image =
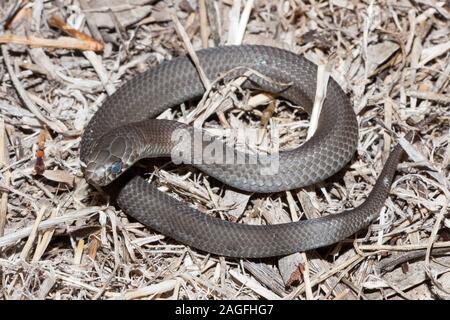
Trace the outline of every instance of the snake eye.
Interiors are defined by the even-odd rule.
[[[122,163],[120,162],[114,162],[111,166],[111,173],[114,174],[119,174],[121,172],[122,168]]]

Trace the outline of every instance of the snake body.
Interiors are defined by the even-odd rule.
[[[122,187],[117,198],[118,205],[128,214],[147,226],[180,242],[207,252],[225,256],[253,258],[279,256],[329,245],[342,240],[369,225],[381,209],[388,194],[398,162],[404,151],[398,144],[392,151],[373,189],[364,203],[355,209],[316,219],[273,225],[248,225],[226,221],[206,215],[158,190],[155,186],[138,176],[133,178]],[[107,99],[95,114],[87,126],[81,142],[80,158],[85,163],[84,172],[86,179],[93,184],[103,186],[114,180],[135,162],[142,158],[170,156],[175,145],[172,139],[174,132],[181,129],[194,134],[194,128],[178,122],[153,119],[166,109],[201,96],[205,91],[196,68],[186,55],[163,63],[133,78]],[[281,152],[277,155],[278,169],[277,174],[264,174],[261,170],[262,163],[229,164],[225,163],[201,163],[193,165],[218,180],[233,187],[251,192],[274,192],[302,187],[316,183],[333,175],[349,162],[356,149],[358,138],[358,128],[357,121],[348,97],[334,80],[330,79],[315,135],[296,149]],[[198,59],[208,78],[215,79],[226,72],[238,72],[236,68],[246,68],[257,71],[246,80],[245,86],[277,94],[311,112],[316,90],[317,66],[300,56],[285,50],[264,46],[227,46],[201,50],[197,52]],[[289,82],[289,87],[280,85]]]

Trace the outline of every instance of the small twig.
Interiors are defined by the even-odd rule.
[[[362,245],[358,246],[360,250],[365,251],[411,251],[416,250],[427,249],[429,244],[412,244],[410,245]],[[443,242],[436,242],[433,244],[433,248],[450,248],[450,241],[447,241]]]
[[[45,231],[40,240],[40,241],[36,247],[33,257],[31,261],[34,262],[38,262],[44,253],[50,242],[55,230],[54,229],[50,229]],[[47,219],[51,219],[55,218],[58,210],[56,209],[52,209],[51,216]]]
[[[429,242],[427,246],[425,260],[425,270],[427,274],[430,279],[436,286],[440,290],[447,294],[450,294],[450,292],[444,289],[442,286],[433,275],[431,269],[430,263],[430,259],[431,253],[436,241],[438,232],[443,221],[445,217],[446,211],[447,213],[448,201],[442,208],[436,219],[436,220],[429,238]]]
[[[115,265],[120,265],[120,259],[119,250],[120,246],[119,245],[119,241],[117,231],[117,216],[109,209],[107,209],[106,212],[110,220],[111,224],[111,228],[113,236],[114,252],[114,259]]]
[[[196,53],[184,28],[181,24],[178,18],[175,13],[171,13],[171,17],[178,35],[182,39],[185,50],[187,51],[195,66],[203,84],[206,90],[209,91],[211,87],[211,84],[204,71],[200,64],[200,62]]]
[[[313,300],[314,298],[312,290],[310,276],[310,272],[309,263],[305,253],[303,251],[301,254],[305,262],[304,263],[304,268],[303,275],[304,283],[306,298],[308,300]]]
[[[109,81],[109,76],[107,72],[102,63],[102,57],[94,52],[92,51],[84,51],[83,53],[84,55],[91,63],[98,76],[108,95],[112,95],[115,91],[115,87],[114,84]]]
[[[172,279],[166,280],[149,286],[126,292],[123,297],[123,298],[128,300],[141,298],[149,296],[152,296],[156,294],[161,294],[173,290],[179,282],[179,279]],[[102,291],[100,289],[97,293]]]
[[[0,167],[9,167],[9,161],[8,142],[6,133],[5,122],[2,116],[0,119]],[[6,217],[8,209],[7,207],[8,203],[8,193],[9,192],[5,191],[1,193],[0,202],[0,237],[4,236],[4,230],[6,223]],[[4,184],[9,187],[10,183],[11,174],[9,170],[6,170],[3,175]]]
[[[422,92],[418,91],[408,90],[407,92],[406,90],[406,95],[420,99],[434,101],[444,105],[450,104],[450,97],[449,95],[432,92]]]
[[[422,249],[420,250],[416,250],[400,254],[393,255],[393,256],[386,259],[381,260],[376,266],[376,270],[381,273],[392,271],[397,266],[406,262],[418,259],[424,257],[426,254],[426,249]],[[430,254],[434,256],[450,254],[450,250],[447,248],[434,248]]]
[[[10,34],[4,34],[0,36],[0,43],[7,43],[20,44],[34,47],[57,48],[62,49],[81,50],[102,51],[104,46],[96,42],[89,42],[69,37],[60,37],[56,39],[51,39],[41,38],[33,36],[21,36]]]
[[[254,1],[255,0],[248,0],[245,5],[243,12],[241,14],[239,22],[238,30],[237,34],[235,38],[236,42],[235,44],[242,44],[247,26],[248,21],[253,7]]]
[[[54,15],[49,18],[48,22],[51,26],[59,29],[72,37],[86,42],[92,45],[92,48],[98,48],[96,49],[92,49],[92,51],[102,51],[104,47],[103,43],[100,42],[94,39],[86,34],[75,29],[66,24],[66,23],[56,16]]]
[[[27,257],[35,239],[38,231],[38,228],[42,220],[47,209],[47,206],[43,206],[40,210],[33,225],[31,229],[31,231],[27,241],[20,255],[20,259],[25,261]]]
[[[46,220],[39,224],[37,228],[38,231],[56,227],[57,226],[64,223],[68,223],[82,218],[86,218],[91,215],[97,213],[104,208],[98,207],[90,207],[81,210],[73,211],[68,213],[63,216],[59,216],[52,219]],[[9,233],[0,238],[0,248],[12,244],[16,243],[17,241],[29,236],[32,231],[33,226],[29,226],[20,229],[14,232]]]
[[[206,7],[205,0],[199,0],[198,4],[199,4],[200,27],[201,38],[202,42],[202,47],[207,49],[208,45],[208,38],[209,34],[208,29],[208,23]]]
[[[327,94],[327,87],[328,81],[330,74],[330,65],[319,65],[317,72],[317,77],[316,94],[312,111],[311,116],[310,125],[308,129],[307,140],[311,138],[315,132],[317,128],[319,119],[321,112],[322,106]]]

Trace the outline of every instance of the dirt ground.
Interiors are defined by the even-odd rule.
[[[0,262],[0,299],[359,299],[450,299],[449,167],[450,161],[450,2],[439,0],[327,0],[216,0],[113,0],[7,0],[0,3]],[[330,247],[280,258],[255,260],[222,258],[192,249],[151,230],[130,218],[84,181],[79,158],[79,147],[83,129],[104,100],[129,79],[166,59],[185,54],[190,45],[195,49],[230,44],[262,44],[288,49],[326,68],[350,97],[359,122],[359,145],[353,160],[337,177],[311,187],[266,195],[253,195],[232,189],[187,166],[177,167],[161,162],[148,168],[153,180],[162,190],[210,215],[243,223],[264,224],[336,214],[362,203],[370,191],[392,146],[409,130],[417,130],[416,142],[402,144],[408,155],[400,165],[389,197],[379,217],[369,228],[346,240]],[[284,101],[276,101],[273,114],[263,95],[239,90],[221,99],[209,117],[192,102],[167,110],[159,119],[201,119],[205,127],[262,128],[279,128],[281,148],[295,147],[305,140],[310,121],[302,109]]]

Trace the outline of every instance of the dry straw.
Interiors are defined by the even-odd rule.
[[[450,13],[447,1],[361,1],[339,0],[315,1],[224,0],[212,1],[144,1],[140,10],[117,1],[72,1],[70,7],[43,0],[26,1],[8,0],[0,4],[1,51],[0,68],[0,299],[112,299],[224,299],[395,299],[449,297],[449,208],[450,120],[449,104],[450,70]],[[356,156],[340,176],[314,187],[263,196],[248,195],[214,182],[199,171],[166,165],[149,168],[153,182],[180,201],[187,201],[206,214],[244,223],[276,223],[338,213],[363,202],[372,187],[390,148],[405,131],[419,129],[414,125],[427,118],[414,144],[401,140],[409,156],[398,168],[398,175],[380,218],[370,228],[347,240],[325,249],[262,261],[234,260],[198,252],[152,231],[131,220],[117,208],[109,205],[101,193],[87,185],[80,170],[79,151],[80,134],[90,118],[108,95],[132,76],[176,55],[188,53],[196,65],[208,91],[198,110],[191,102],[165,112],[159,118],[175,119],[210,128],[258,128],[267,133],[274,127],[279,129],[282,148],[293,148],[307,137],[309,124],[300,107],[243,90],[240,86],[245,78],[238,79],[217,90],[215,79],[206,79],[195,54],[196,49],[209,46],[240,43],[266,44],[285,48],[304,55],[330,73],[350,95],[359,121],[360,139]],[[34,175],[38,138],[44,133],[44,175]],[[59,11],[66,20],[51,28],[47,20]],[[79,36],[74,30],[86,35],[67,41],[64,29]],[[104,45],[103,51],[96,52],[90,41]],[[326,88],[326,72],[318,87]],[[319,90],[317,104],[325,94]]]

